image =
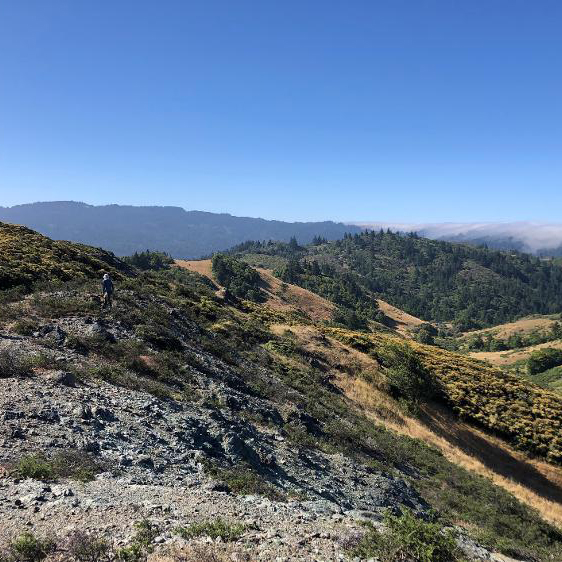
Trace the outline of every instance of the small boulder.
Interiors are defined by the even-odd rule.
[[[75,375],[73,373],[65,371],[53,371],[47,375],[47,379],[51,382],[56,385],[60,385],[70,387],[76,387],[77,380]]]

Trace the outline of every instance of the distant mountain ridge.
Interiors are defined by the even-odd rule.
[[[491,248],[502,250],[515,250],[543,256],[562,257],[562,223],[521,222],[497,223],[407,223],[385,222],[359,222],[354,224],[370,229],[389,228],[393,231],[408,232],[415,232],[421,236],[438,240],[476,245],[486,245]]]
[[[361,227],[328,221],[322,222],[297,222],[293,223],[197,211],[187,211],[180,207],[164,206],[125,206],[117,205],[95,206],[79,202],[62,202],[41,202],[10,207],[0,207],[0,221],[24,225],[54,239],[78,242],[106,249],[122,256],[149,249],[167,252],[176,258],[192,259],[201,257],[230,247],[248,240],[278,240],[287,241],[294,236],[301,243],[309,243],[316,235],[331,240],[342,238],[344,234],[360,232]]]

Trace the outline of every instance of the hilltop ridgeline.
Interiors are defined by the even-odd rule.
[[[0,221],[25,225],[57,240],[68,240],[108,249],[120,257],[149,249],[165,252],[178,259],[192,259],[220,251],[247,240],[258,239],[289,240],[293,235],[303,244],[308,243],[317,235],[331,240],[340,238],[347,232],[360,232],[360,227],[327,221],[321,222],[297,222],[293,223],[197,211],[186,211],[180,207],[134,206],[109,205],[103,206],[94,206],[76,202],[44,202],[16,206],[9,208],[0,207]]]
[[[235,247],[229,253],[240,256],[250,264],[263,264],[275,269],[281,278],[319,293],[337,304],[345,310],[354,312],[364,319],[378,320],[373,300],[376,296],[426,321],[441,322],[453,322],[460,331],[499,324],[533,313],[544,314],[560,312],[562,308],[562,267],[530,255],[513,252],[508,253],[466,245],[431,240],[412,235],[380,231],[368,231],[360,234],[347,235],[341,240],[330,242],[318,238],[313,244],[303,247],[296,243],[250,242]]]
[[[28,228],[0,222],[0,290],[22,287],[29,288],[40,282],[47,282],[52,285],[63,282],[76,281],[100,277],[103,272],[111,273],[116,280],[133,273],[134,269],[111,253],[100,249],[74,243],[52,240]]]

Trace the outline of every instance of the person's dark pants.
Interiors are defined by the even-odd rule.
[[[111,309],[112,307],[112,293],[106,292],[105,292],[103,297],[103,301],[102,308],[106,309],[107,308]]]

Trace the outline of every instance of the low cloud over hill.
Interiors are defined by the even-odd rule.
[[[369,222],[353,223],[364,228],[389,228],[394,231],[415,232],[426,237],[450,241],[484,244],[497,249],[512,249],[544,255],[562,255],[562,224],[531,222],[522,222],[500,223],[479,222],[469,223],[408,223],[386,222]]]

